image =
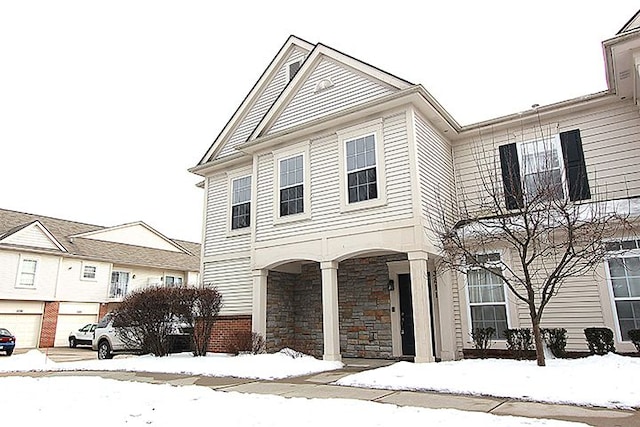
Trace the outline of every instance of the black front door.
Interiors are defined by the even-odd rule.
[[[402,350],[404,356],[415,356],[415,344],[414,325],[411,288],[411,280],[409,274],[400,274],[398,277],[398,285],[400,300],[400,316],[401,324]]]

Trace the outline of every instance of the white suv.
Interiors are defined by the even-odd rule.
[[[109,313],[100,320],[95,329],[92,344],[92,349],[98,351],[98,359],[111,359],[117,353],[139,353],[142,351],[138,348],[134,348],[126,345],[120,338],[116,332],[116,327],[113,326],[113,322],[114,318],[113,314]]]

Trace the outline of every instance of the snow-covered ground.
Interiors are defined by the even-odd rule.
[[[497,427],[586,427],[585,425],[552,420],[541,420],[444,409],[427,409],[342,399],[306,399],[215,391],[205,387],[159,385],[111,380],[95,377],[48,377],[42,378],[6,377],[0,379],[2,391],[3,424],[32,426],[39,425],[91,426],[96,427],[133,426],[219,425],[248,427],[255,426],[309,427],[332,425],[376,426],[407,425]]]
[[[8,357],[0,357],[0,372],[49,371],[119,371],[158,372],[210,376],[223,376],[258,379],[278,379],[338,369],[344,365],[339,362],[327,362],[289,350],[271,354],[230,356],[221,354],[211,354],[206,357],[193,357],[191,353],[181,353],[159,358],[148,355],[113,359],[109,360],[94,360],[56,363],[38,350],[31,350],[25,354]]]
[[[581,359],[547,359],[547,366],[543,368],[537,367],[535,361],[521,361],[497,359],[467,360],[452,362],[417,364],[402,362],[390,366],[362,372],[342,378],[336,383],[342,385],[398,390],[428,390],[462,394],[485,395],[514,398],[523,400],[616,408],[640,408],[640,358],[625,357],[613,354],[602,356],[592,356]]]

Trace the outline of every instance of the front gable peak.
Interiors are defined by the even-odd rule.
[[[229,156],[237,152],[235,148],[246,141],[257,125],[278,98],[302,64],[314,45],[294,36],[290,36],[284,44],[230,119],[198,164],[201,165],[211,161]]]
[[[413,86],[411,83],[319,43],[310,54],[299,71],[252,133],[249,140],[281,131],[299,124],[388,95]]]
[[[36,220],[29,223],[26,223],[9,230],[0,236],[0,244],[4,244],[29,247],[67,252],[65,248],[40,221]]]

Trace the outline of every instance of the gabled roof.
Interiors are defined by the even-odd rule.
[[[291,35],[283,45],[247,95],[231,117],[198,164],[200,165],[214,159],[216,155],[230,136],[240,123],[246,116],[253,105],[274,77],[277,72],[282,66],[291,50],[297,47],[309,51],[313,49],[314,45],[298,37]]]
[[[314,70],[323,58],[328,58],[370,78],[374,79],[384,85],[396,90],[402,90],[413,86],[413,84],[390,73],[384,71],[367,63],[354,58],[339,51],[319,43],[315,47],[304,62],[298,72],[292,80],[286,87],[247,140],[249,141],[263,135],[274,124],[278,117],[286,107],[301,86]]]
[[[640,27],[640,10],[638,10],[625,24],[616,34],[617,35],[627,32]]]
[[[173,251],[89,238],[81,236],[120,228],[127,225],[112,227],[106,227],[65,220],[39,215],[0,209],[0,236],[5,236],[13,235],[33,224],[39,224],[50,233],[51,237],[61,245],[66,252],[65,256],[109,262],[116,264],[160,268],[184,271],[199,271],[200,244],[181,240],[171,239],[162,235],[150,227],[145,225],[149,229],[171,242],[179,251]],[[37,248],[9,245],[0,240],[0,248],[22,250],[37,250]],[[145,224],[138,221],[132,224]]]
[[[173,240],[165,236],[142,221],[139,221],[87,232],[69,236],[72,241],[75,238],[82,238],[120,243],[126,243],[137,246],[145,246],[137,242],[141,240],[138,236],[134,236],[128,237],[137,229],[143,229],[151,238],[157,240],[152,242],[148,242],[153,248],[179,252],[189,252],[187,249],[178,244]],[[148,240],[149,236],[143,236]]]
[[[35,220],[31,222],[19,225],[1,234],[0,235],[0,243],[7,244],[15,244],[16,238],[19,238],[21,234],[26,234],[30,228],[37,233],[40,242],[45,242],[46,248],[40,245],[35,247],[42,249],[56,248],[63,252],[67,252],[66,248],[55,238],[39,220]]]

